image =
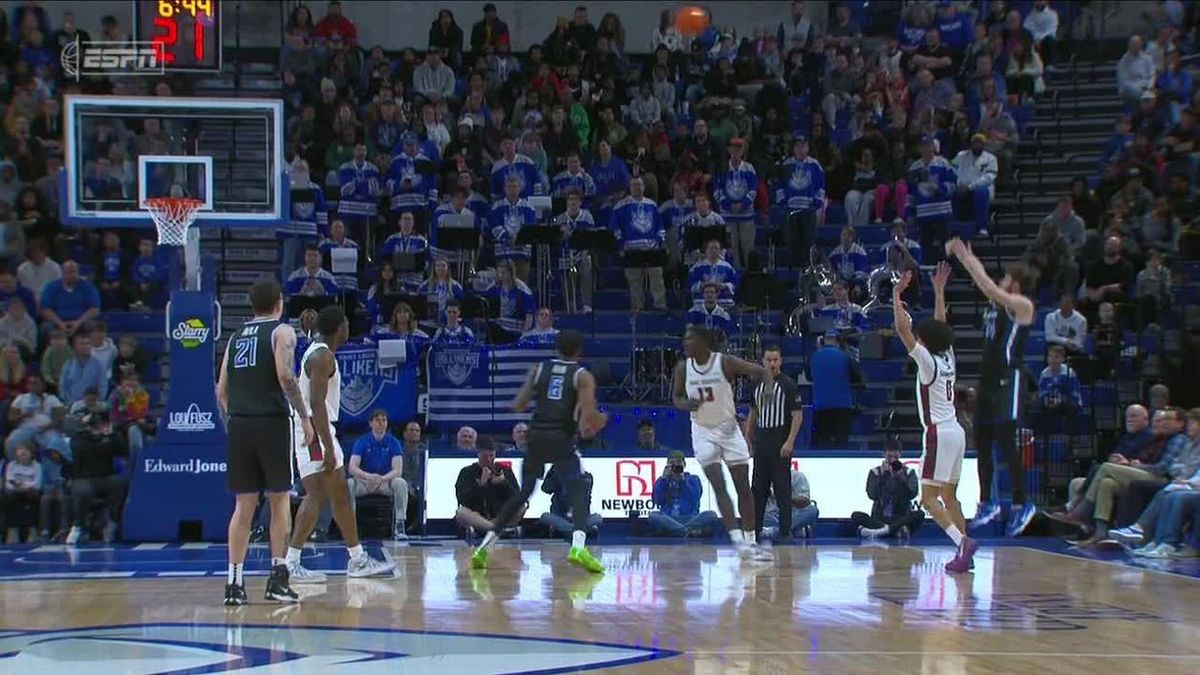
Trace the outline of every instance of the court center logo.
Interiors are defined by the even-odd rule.
[[[456,386],[461,386],[467,381],[479,366],[480,360],[480,353],[478,349],[472,348],[465,349],[446,349],[435,352],[435,366],[448,381]]]
[[[24,631],[0,636],[0,657],[5,663],[5,672],[63,672],[86,662],[106,672],[171,675],[217,672],[325,672],[370,675],[375,673],[424,672],[432,668],[453,672],[480,671],[480,655],[488,654],[486,671],[496,673],[569,672],[624,666],[677,656],[678,652],[649,648],[565,640],[366,628],[289,627],[283,640],[278,626],[207,624],[139,624],[131,625],[45,631]]]
[[[164,75],[165,63],[160,45],[149,41],[81,41],[77,39],[65,44],[60,54],[60,62],[64,74],[77,82],[87,77]]]
[[[171,338],[178,341],[183,348],[190,349],[197,348],[206,342],[210,336],[211,330],[200,318],[190,318],[178,323],[172,331]]]

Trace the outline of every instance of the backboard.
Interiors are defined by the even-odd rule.
[[[141,208],[146,198],[162,196],[188,196],[204,203],[196,223],[202,226],[270,228],[286,220],[289,188],[284,167],[282,101],[260,99],[122,97],[114,96],[66,96],[64,109],[66,142],[59,208],[65,225],[80,227],[152,227],[150,215]]]

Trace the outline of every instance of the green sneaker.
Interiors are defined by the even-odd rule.
[[[487,549],[478,549],[473,554],[471,558],[471,567],[474,569],[487,569],[488,553]]]
[[[605,570],[602,564],[592,556],[586,547],[572,547],[568,556],[568,563],[575,565],[593,574],[603,574]]]

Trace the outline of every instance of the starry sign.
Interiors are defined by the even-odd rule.
[[[468,672],[474,675],[535,672],[570,672],[615,667],[676,656],[672,651],[565,640],[381,629],[207,624],[134,624],[65,630],[0,633],[0,671],[29,675],[68,672],[85,664],[89,675],[181,674],[259,672],[271,669],[291,673],[352,673],[356,675],[408,672]]]

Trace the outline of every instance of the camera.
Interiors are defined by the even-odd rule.
[[[683,464],[673,464],[670,467],[673,474],[680,475],[684,472],[684,468]]]
[[[892,470],[898,472],[902,472],[904,468],[902,463],[898,460],[893,460],[890,465]]]

